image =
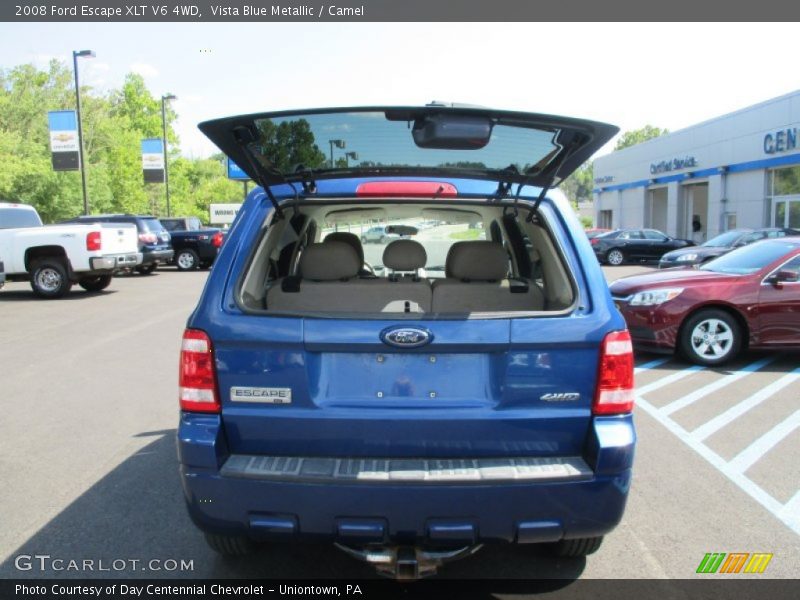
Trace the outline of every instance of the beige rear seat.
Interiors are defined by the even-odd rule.
[[[448,253],[445,272],[446,278],[434,281],[432,308],[433,312],[460,313],[506,311],[526,311],[543,310],[545,301],[542,291],[535,283],[522,280],[508,280],[508,256],[501,243],[486,241],[462,241],[452,245]]]
[[[283,278],[275,282],[267,292],[266,308],[270,310],[296,312],[391,313],[418,312],[429,312],[431,305],[431,287],[423,281],[396,282],[385,279],[367,279],[357,278],[362,264],[354,248],[342,241],[330,241],[324,243],[312,244],[306,247],[300,259],[300,276]]]

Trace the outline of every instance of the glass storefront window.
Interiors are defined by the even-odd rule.
[[[800,230],[800,201],[789,202],[789,214],[788,218],[787,227],[794,229]]]
[[[777,169],[770,171],[770,195],[774,197],[777,196],[784,196],[800,194],[800,165],[792,167]]]

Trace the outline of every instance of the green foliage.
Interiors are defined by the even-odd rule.
[[[0,175],[0,198],[31,204],[36,207],[45,222],[59,221],[83,213],[83,202],[79,172],[56,172],[52,170],[47,119],[47,111],[73,109],[75,105],[72,69],[57,61],[52,61],[44,71],[30,65],[22,65],[0,72]],[[144,184],[141,166],[141,139],[162,137],[161,101],[150,93],[141,76],[129,73],[120,89],[101,95],[85,85],[81,89],[83,131],[90,213],[117,212],[166,214],[164,184]],[[210,159],[191,160],[180,157],[178,135],[168,126],[167,135],[170,151],[170,183],[172,214],[208,218],[208,206],[213,202],[238,202],[242,196],[241,183],[229,181],[226,177],[222,154]],[[177,115],[168,107],[167,114],[168,123],[173,123]]]
[[[587,216],[580,216],[580,221],[584,229],[592,228],[594,224],[593,220],[591,217]]]
[[[259,140],[260,151],[274,168],[282,172],[290,172],[301,166],[312,169],[324,166],[327,161],[326,156],[316,143],[315,137],[307,120],[301,118],[296,120],[284,121],[277,125],[269,120],[262,120],[257,124],[261,136]]]
[[[450,239],[459,240],[473,240],[482,239],[483,233],[480,229],[466,229],[465,230],[457,231],[450,234],[449,237]]]
[[[572,204],[591,200],[593,187],[594,187],[593,165],[591,162],[583,165],[575,171],[561,183],[560,187]]]
[[[623,149],[669,133],[668,129],[662,129],[648,124],[642,128],[625,132],[622,135],[617,141],[614,151]]]

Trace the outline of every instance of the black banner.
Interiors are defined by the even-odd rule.
[[[375,22],[379,21],[406,22],[489,21],[493,22],[546,21],[763,21],[796,21],[800,16],[800,3],[783,0],[762,0],[756,3],[709,0],[698,2],[694,0],[671,0],[667,2],[643,2],[639,0],[573,0],[569,2],[546,0],[339,0],[330,3],[319,0],[271,0],[124,0],[52,0],[37,2],[29,0],[17,0],[0,3],[0,21],[51,22],[66,21],[122,22],[290,22],[294,21]]]
[[[282,598],[348,598],[357,599],[418,598],[436,598],[440,600],[470,598],[495,598],[499,596],[562,598],[573,600],[643,600],[647,599],[716,600],[796,600],[800,595],[800,583],[796,580],[740,579],[736,576],[720,579],[712,577],[689,580],[465,580],[430,579],[406,582],[385,579],[355,580],[307,580],[295,581],[273,580],[116,580],[112,579],[14,580],[0,580],[0,597],[4,600],[31,598],[46,600],[76,600],[93,599],[110,600],[136,598],[150,600],[159,599]]]

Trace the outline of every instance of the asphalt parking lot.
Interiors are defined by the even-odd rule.
[[[181,273],[167,267],[150,276],[117,277],[107,291],[93,296],[77,290],[61,301],[35,301],[28,284],[12,283],[0,292],[0,324],[3,416],[0,420],[0,516],[0,577],[87,576],[166,577],[373,577],[373,571],[328,545],[270,549],[241,561],[220,558],[208,549],[184,512],[174,441],[177,416],[176,378],[181,332],[207,277],[204,272]],[[748,353],[725,369],[700,369],[668,356],[637,355],[637,424],[639,436],[634,481],[625,518],[596,555],[580,560],[554,560],[533,549],[486,547],[477,554],[443,568],[441,578],[690,578],[707,552],[762,552],[774,555],[762,577],[794,578],[800,558],[800,355]],[[111,573],[16,569],[15,556],[41,554],[68,560],[141,561]],[[150,559],[192,561],[192,571],[141,570]],[[606,268],[609,280],[647,267]]]

